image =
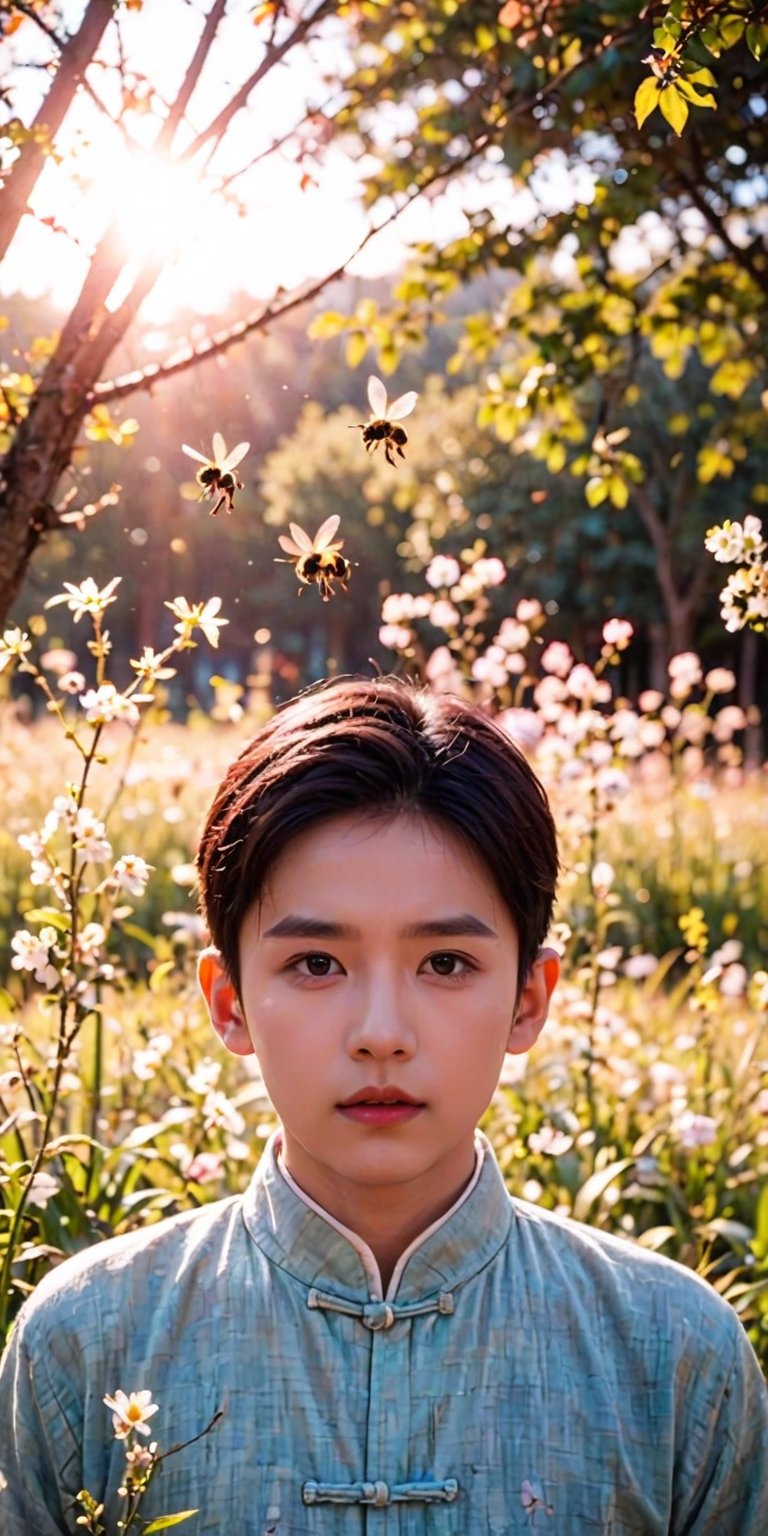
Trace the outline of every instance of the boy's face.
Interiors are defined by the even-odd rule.
[[[241,1006],[214,950],[201,956],[200,978],[217,1032],[235,1054],[256,1052],[271,1099],[282,1123],[285,1164],[304,1191],[330,1211],[357,1208],[361,1199],[381,1200],[387,1191],[430,1202],[458,1192],[473,1170],[473,1129],[492,1098],[505,1054],[528,1051],[543,1025],[559,965],[551,950],[542,954],[518,999],[518,942],[514,924],[483,865],[456,835],[419,816],[405,813],[386,821],[343,815],[295,838],[276,865],[263,898],[248,911],[240,934]],[[353,1098],[380,1099],[384,1091],[406,1103],[351,1104]]]

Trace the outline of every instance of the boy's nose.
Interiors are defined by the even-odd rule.
[[[349,1028],[348,1047],[351,1056],[380,1059],[395,1056],[401,1059],[408,1059],[415,1053],[416,1037],[395,988],[381,984],[372,986],[366,996],[360,998],[354,1021]]]

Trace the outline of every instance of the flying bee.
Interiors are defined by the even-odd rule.
[[[186,444],[182,444],[182,451],[191,458],[200,462],[205,467],[197,471],[196,480],[203,489],[201,500],[211,498],[218,494],[216,505],[211,508],[210,515],[215,517],[224,504],[228,513],[233,511],[235,490],[243,490],[243,482],[233,472],[250,448],[249,442],[240,442],[228,455],[224,438],[217,431],[212,438],[213,458],[209,459]]]
[[[301,527],[294,523],[289,524],[291,537],[280,535],[278,541],[282,549],[290,556],[299,580],[303,585],[317,584],[323,602],[334,595],[333,581],[338,581],[346,592],[352,569],[351,562],[340,554],[344,540],[333,540],[341,519],[338,515],[333,515],[322,524],[313,540]],[[276,557],[276,563],[290,563],[280,561],[280,557]]]
[[[377,376],[369,376],[367,391],[372,415],[369,422],[356,424],[362,429],[363,441],[368,452],[374,451],[382,440],[385,446],[385,459],[396,468],[396,462],[392,455],[393,450],[404,460],[403,448],[408,441],[406,433],[400,423],[401,419],[411,413],[419,396],[413,390],[398,398],[389,407],[385,386]]]

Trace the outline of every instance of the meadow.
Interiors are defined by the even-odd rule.
[[[743,762],[748,719],[733,701],[734,677],[722,667],[704,675],[696,655],[672,658],[667,694],[648,690],[632,703],[620,693],[622,660],[632,641],[631,624],[609,620],[592,666],[576,660],[562,641],[548,642],[540,604],[522,600],[491,634],[489,593],[501,580],[497,561],[462,569],[440,557],[428,570],[425,592],[386,598],[381,633],[395,660],[437,688],[452,687],[482,703],[527,753],[550,792],[561,832],[562,876],[554,938],[565,968],[549,1024],[535,1050],[510,1062],[484,1122],[513,1193],[663,1253],[702,1273],[736,1308],[765,1367],[768,1357],[768,974],[764,967],[768,905],[768,788],[763,768]],[[96,674],[89,689],[67,651],[38,654],[22,630],[5,631],[5,656],[31,675],[49,707],[36,716],[8,689],[0,725],[0,932],[8,966],[0,999],[0,1228],[3,1326],[50,1267],[87,1245],[243,1188],[274,1122],[256,1061],[226,1056],[210,1031],[195,983],[195,957],[206,936],[196,909],[194,853],[203,816],[220,773],[264,716],[264,694],[219,691],[212,716],[194,709],[183,724],[171,718],[163,693],[178,651],[219,638],[218,604],[173,603],[177,640],[163,652],[144,652],[122,690],[109,681],[103,615],[116,592],[82,583],[61,596],[93,628],[83,666]]]

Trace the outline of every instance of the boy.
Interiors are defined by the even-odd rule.
[[[104,1393],[145,1391],[161,1405],[150,1426],[163,1448],[194,1436],[223,1408],[217,1428],[165,1463],[141,1515],[199,1509],[185,1530],[239,1536],[509,1536],[535,1526],[554,1536],[765,1536],[768,1531],[768,1400],[755,1356],[732,1309],[692,1273],[647,1251],[509,1197],[489,1144],[473,1128],[491,1098],[506,1052],[527,1052],[541,1031],[559,965],[544,943],[558,873],[555,831],[544,793],[524,760],[495,725],[462,702],[385,679],[327,684],[281,709],[229,770],[207,819],[199,854],[202,900],[214,945],[200,957],[200,979],[214,1026],[231,1052],[256,1052],[281,1124],[245,1194],[173,1218],[69,1260],[38,1287],[16,1328],[2,1371],[0,1526],[3,1536],[45,1536],[76,1531],[74,1497],[84,1486],[118,1516],[125,1454],[109,1435]]]

